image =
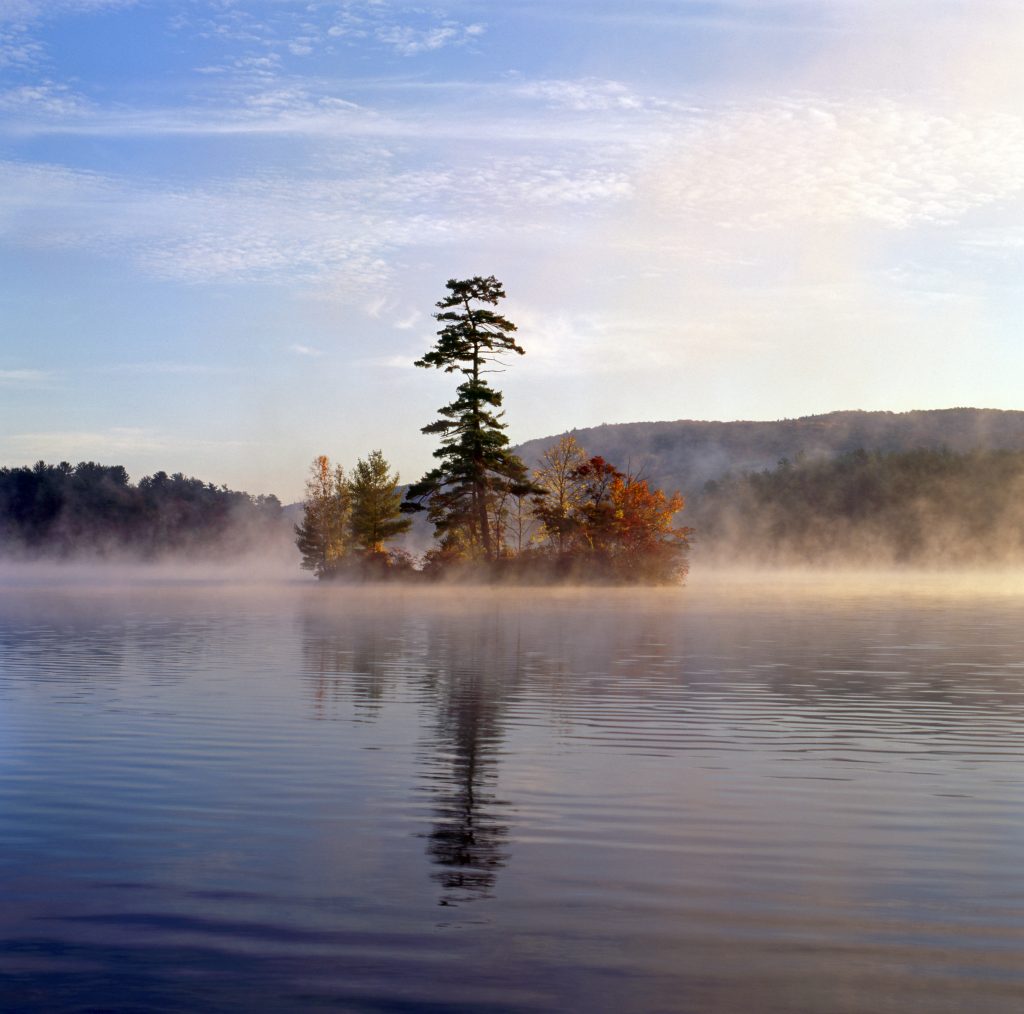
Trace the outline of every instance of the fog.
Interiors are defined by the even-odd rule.
[[[185,559],[153,562],[129,561],[0,561],[0,592],[8,608],[23,592],[55,593],[83,601],[93,596],[115,599],[122,595],[138,596],[151,609],[163,599],[168,607],[207,595],[256,604],[302,602],[303,608],[331,613],[343,610],[370,618],[385,608],[418,608],[445,614],[500,610],[504,605],[519,611],[541,611],[551,608],[603,612],[620,607],[673,611],[774,608],[781,603],[850,605],[866,599],[892,598],[901,602],[1005,600],[1024,596],[1024,571],[1017,565],[995,564],[985,567],[833,566],[695,566],[682,585],[657,587],[559,584],[490,586],[473,583],[415,582],[318,582],[290,559],[254,555],[229,561],[212,563]]]
[[[16,559],[0,560],[0,592],[31,588],[64,589],[69,591],[151,589],[214,586],[225,589],[243,589],[253,592],[264,589],[269,593],[278,593],[289,586],[312,587],[315,579],[299,569],[296,553],[269,554],[253,552],[247,555],[221,560],[199,560],[186,556],[165,558],[157,562],[134,559],[130,557],[74,558],[57,561]]]

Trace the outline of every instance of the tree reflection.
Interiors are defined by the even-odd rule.
[[[440,905],[452,905],[492,895],[497,873],[508,861],[509,828],[500,815],[506,805],[496,794],[505,709],[520,680],[519,623],[499,613],[474,616],[471,621],[443,611],[428,617],[380,614],[337,617],[319,611],[306,615],[303,626],[303,673],[318,718],[341,717],[347,702],[353,720],[374,720],[389,698],[404,698],[410,692],[425,712],[422,722],[424,732],[416,757],[433,816],[429,829],[419,833],[427,840],[426,854],[437,869],[431,876],[441,887]]]
[[[441,905],[450,905],[492,895],[497,871],[507,863],[509,827],[499,819],[499,808],[506,805],[495,796],[502,702],[495,680],[487,679],[480,671],[447,671],[434,741],[424,753],[429,790],[433,796],[434,822],[428,837],[427,854],[440,868],[432,876],[442,887]]]

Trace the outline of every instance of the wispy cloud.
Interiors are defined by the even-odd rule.
[[[43,50],[41,44],[29,34],[27,29],[18,25],[5,25],[0,21],[0,68],[23,69],[31,67],[39,61]]]
[[[86,15],[104,10],[132,7],[138,0],[0,0],[0,68],[27,70],[43,62],[46,51],[37,34],[38,23],[49,21],[68,14]]]
[[[813,96],[658,114],[656,129],[644,118],[598,142],[602,113],[589,102],[587,139],[536,140],[512,154],[436,151],[436,137],[423,140],[414,169],[384,150],[367,149],[341,173],[311,167],[183,187],[133,183],[107,175],[13,162],[1,163],[0,221],[10,242],[40,247],[86,247],[122,257],[126,251],[155,276],[193,280],[269,278],[351,284],[354,290],[383,276],[398,250],[482,243],[497,235],[524,249],[560,233],[570,236],[610,215],[628,215],[650,242],[703,244],[702,256],[716,258],[705,230],[774,230],[793,223],[838,224],[902,231],[918,226],[950,226],[977,209],[1020,200],[1024,192],[1024,118],[1006,113],[937,113],[916,105],[877,98],[828,101]],[[462,131],[488,126],[467,116]],[[504,123],[491,120],[490,127],[499,136]]]
[[[0,385],[37,386],[49,383],[54,378],[51,372],[35,369],[0,369]]]
[[[639,110],[652,105],[652,99],[641,95],[631,88],[620,82],[590,78],[575,80],[546,79],[527,81],[512,85],[512,90],[518,95],[528,98],[538,99],[556,107],[566,108],[581,112]]]
[[[424,319],[422,314],[419,310],[414,310],[400,317],[394,321],[394,328],[401,330],[410,330],[414,328]]]
[[[288,350],[297,355],[304,357],[318,358],[323,355],[322,350],[302,344],[296,343],[288,346]]]
[[[442,169],[394,170],[386,157],[366,163],[354,177],[270,175],[184,189],[145,187],[109,176],[20,163],[0,164],[5,196],[0,201],[0,220],[9,242],[36,248],[87,248],[119,258],[127,253],[153,275],[190,280],[274,278],[284,282],[330,280],[332,284],[373,285],[387,275],[388,261],[396,251],[414,246],[449,246],[499,235],[537,238],[547,228],[552,210],[571,207],[581,214],[630,197],[630,183],[624,170],[600,162],[582,165],[579,154],[562,153],[556,158],[491,159],[484,164]]]
[[[406,57],[413,57],[451,47],[466,46],[484,34],[485,26],[479,22],[462,22],[438,10],[379,0],[347,0],[339,4],[280,3],[269,8],[265,5],[244,6],[226,4],[189,15],[179,15],[174,22],[177,32],[246,46],[266,52],[302,59],[318,52],[328,52],[351,45],[384,47]]]
[[[692,220],[695,216],[737,228],[775,227],[787,222],[870,223],[902,230],[916,223],[950,224],[972,209],[1012,198],[1024,192],[1024,118],[1007,114],[939,114],[890,100],[830,102],[807,98],[730,111],[686,132],[677,144],[671,145],[648,182],[659,210]]]
[[[204,364],[163,361],[154,362],[139,362],[111,364],[96,368],[95,372],[106,374],[111,374],[145,376],[182,375],[202,376],[219,375],[233,371],[225,367]]]
[[[0,110],[32,116],[64,117],[84,113],[89,107],[83,98],[72,91],[68,86],[48,80],[43,80],[34,84],[20,86],[0,91]]]
[[[100,11],[133,6],[139,0],[4,0],[0,5],[0,24],[27,25],[39,20],[69,14],[88,14]]]
[[[5,441],[19,453],[56,460],[77,458],[82,455],[108,461],[112,455],[204,448],[208,447],[231,448],[253,446],[258,441],[238,440],[184,439],[153,429],[141,427],[111,427],[99,430],[70,430],[29,432],[10,435]]]
[[[353,361],[356,365],[373,367],[391,370],[405,370],[412,369],[414,361],[419,353],[415,355],[391,355],[371,357],[360,357]]]
[[[482,24],[459,25],[454,23],[446,23],[438,26],[421,29],[406,25],[393,25],[376,29],[376,36],[382,42],[392,47],[403,56],[413,56],[451,46],[465,45],[482,35],[485,30]]]
[[[95,431],[70,430],[47,432],[33,432],[14,434],[8,437],[7,442],[21,452],[37,458],[70,459],[81,455],[107,457],[116,453],[163,450],[169,446],[169,441],[152,430],[132,427],[116,427]]]

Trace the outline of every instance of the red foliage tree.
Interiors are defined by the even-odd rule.
[[[671,583],[682,579],[688,571],[687,557],[693,529],[675,524],[675,518],[686,503],[678,491],[670,497],[660,490],[651,490],[646,480],[621,472],[601,457],[596,455],[573,470],[572,476],[579,484],[581,499],[570,515],[571,552],[580,569],[586,572],[606,572],[609,577],[632,582],[653,583]]]

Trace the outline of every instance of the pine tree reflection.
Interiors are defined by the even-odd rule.
[[[424,753],[430,792],[434,801],[434,824],[428,836],[427,854],[440,868],[432,876],[442,887],[441,906],[491,896],[497,871],[507,863],[509,827],[499,819],[499,809],[506,804],[496,798],[498,746],[501,738],[500,721],[505,696],[498,692],[504,680],[488,678],[481,669],[468,670],[451,669],[446,673],[436,728],[436,739]]]
[[[495,794],[505,711],[521,680],[520,623],[497,610],[469,617],[441,609],[428,615],[361,611],[340,616],[316,609],[303,617],[303,673],[318,718],[343,717],[346,704],[353,708],[355,721],[375,720],[390,697],[403,698],[410,692],[423,709],[421,745],[417,757],[434,816],[429,831],[423,833],[428,857],[438,867],[432,878],[442,887],[440,905],[451,905],[492,895],[497,871],[507,863],[509,828],[500,815],[505,804]]]

